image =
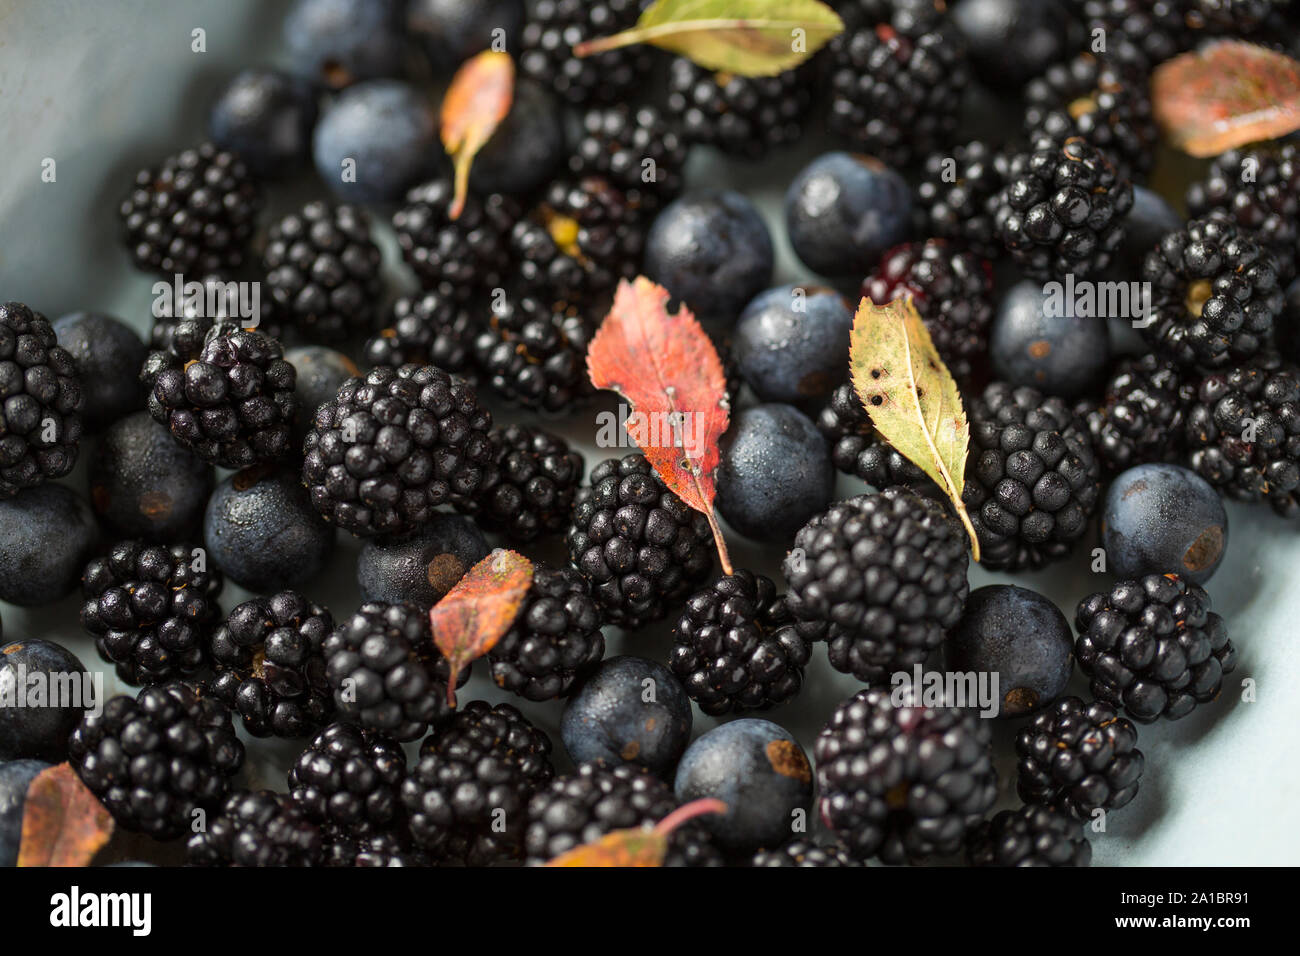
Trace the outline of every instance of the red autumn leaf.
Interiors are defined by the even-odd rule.
[[[708,517],[725,574],[733,572],[714,510],[715,476],[720,461],[719,440],[729,424],[729,407],[724,370],[713,343],[684,304],[674,315],[667,312],[668,291],[643,276],[633,282],[621,281],[612,308],[591,343],[586,360],[591,381],[596,388],[618,391],[645,425],[640,447],[666,485],[691,507]]]
[[[435,643],[450,663],[451,671],[448,687],[448,703],[454,707],[457,676],[463,668],[490,651],[513,624],[533,576],[533,565],[528,559],[513,551],[497,549],[476,564],[459,581],[430,611],[430,621]]]
[[[704,814],[727,812],[727,805],[720,800],[706,798],[693,801],[678,808],[652,828],[634,828],[615,830],[589,843],[573,848],[547,862],[546,867],[660,867],[667,853],[669,837],[675,829],[689,820]]]
[[[453,77],[443,100],[441,110],[441,137],[444,148],[453,161],[455,173],[455,197],[448,215],[456,220],[463,210],[468,190],[469,173],[474,158],[509,112],[513,101],[515,70],[513,61],[507,53],[488,50],[476,55],[461,66]]]
[[[90,792],[66,761],[42,771],[30,783],[25,800],[18,865],[22,867],[87,867],[96,854],[112,836],[114,824],[111,814]]]
[[[1280,137],[1300,129],[1300,61],[1258,45],[1236,40],[1220,40],[1162,63],[1152,74],[1152,95],[1156,119],[1173,145],[1196,157],[1212,157],[1226,150],[1262,140]]]

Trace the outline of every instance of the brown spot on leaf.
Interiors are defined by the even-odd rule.
[[[1222,553],[1224,544],[1223,530],[1220,526],[1214,525],[1205,529],[1186,551],[1183,557],[1183,564],[1189,571],[1198,572],[1213,566],[1219,559]]]
[[[787,740],[773,740],[766,745],[766,755],[774,770],[781,775],[804,782],[811,782],[811,769],[805,754],[796,742]]]

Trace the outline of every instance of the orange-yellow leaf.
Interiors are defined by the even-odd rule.
[[[728,805],[716,799],[704,798],[684,805],[671,813],[653,827],[634,828],[615,830],[590,843],[571,849],[544,864],[549,867],[660,867],[666,855],[670,836],[677,827],[701,814],[726,813]]]
[[[467,194],[470,169],[474,158],[509,112],[513,101],[515,66],[509,54],[490,50],[476,55],[461,66],[454,76],[443,100],[441,111],[441,137],[444,148],[453,161],[455,173],[455,195],[449,214],[452,219],[457,219],[463,210]]]
[[[111,814],[87,788],[66,761],[42,771],[30,783],[25,800],[18,863],[19,867],[87,867],[96,854],[112,836],[114,824]]]

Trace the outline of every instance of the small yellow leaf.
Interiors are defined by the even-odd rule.
[[[469,173],[473,160],[509,112],[513,101],[515,66],[509,54],[488,50],[470,59],[455,73],[441,106],[441,139],[446,152],[453,161],[455,174],[455,194],[449,214],[452,219],[458,218],[463,209],[468,190]]]

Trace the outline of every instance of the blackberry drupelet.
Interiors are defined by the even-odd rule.
[[[318,408],[314,427],[304,443],[303,481],[309,489],[313,505],[325,519],[357,535],[397,534],[412,530],[428,521],[438,506],[477,495],[491,461],[490,414],[480,406],[471,385],[434,366],[405,365],[372,369],[364,378],[353,378],[340,388],[335,398]]]
[[[357,329],[369,329],[382,297],[381,252],[371,237],[370,216],[359,207],[314,201],[279,220],[270,228],[262,261],[269,296],[280,319],[298,328],[309,340],[338,341]]]
[[[1187,16],[1189,24],[1195,29],[1236,36],[1251,34],[1265,24],[1271,14],[1283,6],[1275,0],[1187,0],[1188,11]]]
[[[106,702],[100,714],[87,713],[69,740],[72,767],[122,828],[166,841],[189,832],[196,808],[215,813],[229,790],[231,779],[244,762],[244,748],[233,730],[230,712],[221,702],[201,696],[193,687],[181,682],[172,682],[143,689],[136,698],[117,696]]]
[[[382,733],[364,730],[352,723],[334,722],[325,727],[299,756],[287,775],[290,796],[312,820],[326,828],[332,838],[338,839],[368,833],[386,832],[404,820],[398,791],[406,772],[406,756],[400,744]]]
[[[472,701],[457,711],[449,722],[429,736],[421,745],[419,758],[401,784],[401,800],[409,816],[410,830],[415,844],[437,860],[479,867],[521,860],[528,803],[533,794],[553,778],[550,739],[510,704],[491,705],[483,701]]]
[[[588,483],[577,492],[567,540],[571,562],[586,578],[608,622],[630,630],[664,617],[672,606],[708,577],[715,555],[707,518],[689,507],[661,481],[644,455],[632,454],[620,459],[608,459],[593,468]]]
[[[1133,184],[1119,174],[1105,154],[1078,135],[1059,141],[1044,136],[1009,162],[1006,186],[995,201],[994,222],[1009,253],[1027,278],[1046,280],[1069,274],[1084,278],[1100,272],[1110,264],[1124,237],[1123,221],[1133,204]]]
[[[1137,358],[1125,358],[1118,363],[1107,383],[1100,404],[1085,403],[1078,409],[1085,417],[1097,455],[1105,471],[1117,473],[1137,464],[1180,460],[1186,447],[1185,417],[1194,395],[1194,388],[1177,364],[1154,353],[1149,353]]]
[[[284,340],[284,331],[271,299],[258,297],[256,314],[253,313],[253,299],[246,289],[242,291],[239,283],[211,273],[196,279],[188,279],[178,290],[174,283],[155,298],[152,306],[153,320],[149,340],[152,350],[193,357],[202,346],[204,338],[214,324],[231,324],[255,329],[271,337]],[[150,367],[147,358],[146,371]]]
[[[322,643],[335,627],[329,611],[311,603],[294,591],[283,591],[268,597],[258,597],[237,606],[211,637],[211,652],[217,671],[209,686],[210,692],[242,717],[245,729],[254,736],[301,737],[316,731],[328,720],[333,710],[333,699],[326,679]]]
[[[506,400],[523,407],[548,412],[567,412],[593,393],[586,367],[587,349],[596,328],[584,311],[561,302],[551,305],[530,294],[518,293],[503,297],[473,341],[474,358],[486,384]]]
[[[512,626],[488,653],[491,677],[498,686],[533,701],[543,701],[568,696],[575,682],[587,674],[604,657],[605,641],[600,629],[603,622],[600,609],[591,596],[586,580],[572,568],[551,568],[539,563],[534,566],[532,582],[520,605]]]
[[[770,578],[741,569],[691,596],[676,626],[669,664],[693,700],[709,715],[767,709],[795,698],[802,686],[804,669],[811,655],[812,628],[797,624]]]
[[[948,706],[893,705],[891,688],[869,688],[841,702],[815,743],[821,818],[854,856],[862,860],[877,855],[886,863],[897,864],[930,856],[954,854],[961,848],[966,832],[993,806],[998,790],[991,755],[988,723],[971,710]]]
[[[1031,570],[1066,557],[1086,530],[1100,498],[1100,468],[1086,422],[1058,397],[1048,397],[1029,387],[1016,388],[996,381],[969,405],[971,440],[963,499],[980,540],[982,566],[993,570]]]
[[[579,180],[591,176],[602,177],[624,192],[632,209],[651,214],[680,194],[684,186],[684,169],[688,154],[688,144],[680,134],[677,123],[655,106],[618,106],[590,109],[582,117],[582,134],[568,158],[568,171]],[[648,182],[645,177],[648,171],[654,173]]]
[[[217,599],[224,582],[220,570],[208,570],[193,546],[181,544],[169,546],[149,545],[136,540],[116,543],[105,556],[94,558],[86,567],[82,580],[84,600],[80,613],[81,625],[94,637],[100,657],[114,665],[119,678],[130,685],[150,685],[198,674],[210,665],[209,640],[222,619]]]
[[[1162,716],[1172,720],[1188,715],[1196,706],[1216,699],[1224,676],[1234,671],[1237,656],[1221,617],[1210,610],[1210,598],[1202,588],[1173,573],[1117,582],[1108,592],[1098,592],[1081,601],[1076,611],[1076,655],[1080,668],[1090,677],[1093,695],[1123,709],[1134,719],[1147,724]]]
[[[994,259],[1004,254],[1005,249],[994,221],[994,209],[996,198],[1005,185],[1010,158],[1005,152],[979,140],[933,153],[925,159],[921,181],[916,188],[918,204],[918,234],[964,242],[976,254],[986,259]]]
[[[1275,323],[1283,312],[1285,297],[1275,259],[1255,238],[1218,213],[1188,223],[1184,229],[1167,234],[1145,258],[1142,276],[1150,286],[1152,298],[1150,320],[1139,330],[1151,348],[1185,365],[1218,369],[1253,357],[1272,343]]]
[[[1026,803],[1048,806],[1081,820],[1090,820],[1095,810],[1115,810],[1129,803],[1137,793],[1145,756],[1136,748],[1137,731],[1133,723],[1119,715],[1117,709],[1104,701],[1085,702],[1076,696],[1059,699],[1018,732],[1015,745],[1018,758],[1017,792]]]
[[[861,293],[878,305],[895,299],[911,296],[945,364],[960,385],[968,385],[978,369],[985,364],[989,326],[994,312],[992,270],[990,264],[973,253],[940,240],[932,239],[921,243],[908,243],[889,251],[863,283]]]
[[[1003,810],[972,830],[967,839],[967,858],[973,867],[1087,867],[1091,861],[1091,846],[1078,823],[1048,807],[1027,805],[1016,810]]]
[[[879,490],[894,485],[905,485],[918,488],[933,484],[922,470],[898,452],[877,433],[863,404],[852,384],[846,383],[837,387],[827,405],[820,412],[816,423],[831,446],[832,460],[838,470],[862,480]]]
[[[745,159],[760,159],[771,150],[788,146],[799,141],[812,108],[812,73],[807,69],[792,69],[770,76],[749,77],[711,71],[684,57],[675,57],[669,70],[667,108],[669,113],[680,118],[683,136],[688,142],[709,145]]]
[[[267,790],[233,792],[205,829],[192,834],[186,845],[187,864],[196,866],[283,867],[305,867],[320,864],[322,856],[322,835],[318,826],[308,820],[297,805],[287,796]]]
[[[434,290],[417,296],[399,298],[394,304],[386,326],[368,340],[364,348],[364,361],[371,366],[388,366],[396,368],[408,364],[431,364],[472,381],[473,342],[480,324],[474,317],[474,308]]]
[[[0,500],[15,496],[19,491],[68,474],[76,463],[82,427],[81,410],[83,401],[81,380],[73,355],[57,343],[57,336],[47,317],[17,302],[0,303],[0,394],[4,399],[0,406]]]
[[[613,35],[633,26],[647,0],[537,0],[531,6],[522,35],[517,60],[523,74],[551,87],[569,103],[580,105],[589,101],[612,102],[623,98],[642,82],[653,67],[654,55],[648,47],[637,45],[581,59],[573,54],[572,47],[579,42]]]
[[[942,503],[899,486],[841,501],[800,529],[782,567],[788,591],[786,605],[797,620],[824,627],[832,667],[870,684],[885,681],[891,672],[920,664],[943,640],[945,631],[959,621],[967,594],[968,542],[964,532]]]
[[[797,839],[780,848],[772,850],[758,850],[749,865],[756,868],[789,867],[850,867],[858,865],[843,848],[835,844],[820,844],[804,839]]]
[[[423,287],[458,301],[466,301],[501,286],[512,269],[509,245],[510,232],[521,213],[512,200],[497,193],[482,197],[470,193],[459,218],[452,220],[449,212],[454,192],[450,179],[434,179],[412,189],[405,196],[405,204],[392,216],[392,223],[404,258]]]
[[[383,732],[402,742],[417,739],[428,726],[442,722],[452,713],[447,701],[451,667],[434,643],[427,612],[414,605],[368,602],[323,641],[327,678],[333,692],[339,716],[368,730]],[[462,668],[457,686],[468,680],[469,667]]]
[[[436,865],[424,852],[411,846],[409,834],[402,832],[363,829],[353,832],[349,832],[327,827],[323,831],[323,843],[322,858],[324,867],[388,868],[393,867],[431,867]]]
[[[490,434],[494,450],[494,465],[489,470],[479,494],[468,509],[481,527],[503,533],[514,542],[528,543],[542,536],[563,531],[569,524],[574,497],[582,481],[585,465],[584,458],[561,438],[541,428],[516,424],[492,429]]]
[[[1090,36],[1097,29],[1102,29],[1107,37],[1121,37],[1133,44],[1144,58],[1146,65],[1153,67],[1192,46],[1194,38],[1185,18],[1186,0],[1074,0]]]
[[[158,166],[142,169],[137,175],[132,189],[118,207],[126,245],[137,268],[164,275],[218,273],[239,269],[243,264],[264,200],[262,189],[250,175],[241,158],[208,142],[165,158]]]

